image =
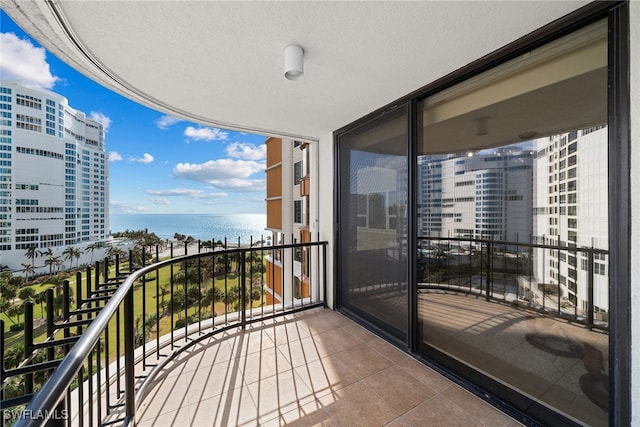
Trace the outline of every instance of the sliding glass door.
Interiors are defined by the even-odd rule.
[[[406,342],[408,318],[407,312],[408,242],[407,222],[408,214],[408,131],[407,107],[401,107],[340,136],[338,141],[339,159],[339,236],[340,307],[362,318],[399,340]]]
[[[557,412],[578,423],[603,426],[608,424],[609,386],[609,269],[607,75],[607,22],[598,22],[422,100],[418,107],[419,132],[418,149],[418,286],[417,296],[420,351],[497,394],[505,400],[551,425],[559,422]]]

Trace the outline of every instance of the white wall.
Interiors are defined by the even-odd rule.
[[[640,265],[637,261],[640,257],[640,123],[640,1],[631,1],[629,6],[630,12],[631,42],[630,50],[631,54],[631,115],[631,218],[631,310],[631,326],[632,330],[631,345],[632,360],[631,365],[631,386],[632,406],[632,425],[640,426],[640,369]]]

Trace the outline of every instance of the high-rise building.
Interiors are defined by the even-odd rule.
[[[588,128],[536,140],[536,158],[534,162],[534,181],[533,228],[538,243],[563,247],[578,247],[608,250],[608,200],[607,127],[602,126]],[[534,271],[538,282],[559,285],[560,294],[580,310],[588,310],[589,265],[593,264],[593,302],[596,313],[607,311],[609,306],[608,297],[608,256],[604,252],[593,254],[594,260],[589,262],[588,253],[536,248]]]
[[[310,147],[309,143],[287,139],[271,137],[265,141],[267,154],[266,165],[266,182],[267,230],[272,232],[272,245],[311,242],[310,217],[311,176]],[[274,304],[284,303],[295,298],[305,298],[310,296],[309,260],[308,247],[291,250],[274,251],[266,257],[267,264],[265,294],[267,304]],[[283,269],[292,269],[294,274],[283,274]]]
[[[68,246],[86,246],[89,242],[104,241],[109,235],[109,188],[108,155],[105,150],[105,129],[101,123],[70,107],[65,97],[44,89],[27,87],[18,83],[3,81],[0,87],[0,263],[16,270],[25,260],[25,254],[31,247],[40,251],[50,247],[56,255]]]
[[[517,145],[487,152],[478,152],[471,155],[421,156],[418,160],[418,189],[420,196],[418,207],[418,213],[422,236],[435,237],[457,237],[475,239],[486,239],[516,242],[528,241],[531,235],[532,165],[533,153]]]

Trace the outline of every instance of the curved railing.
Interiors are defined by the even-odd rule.
[[[538,238],[531,237],[531,242],[503,241],[484,239],[438,237],[418,237],[418,291],[423,292],[439,290],[476,295],[490,301],[502,302],[566,319],[584,325],[588,328],[608,329],[608,250],[591,247],[580,247],[570,242],[562,242],[542,236]]]
[[[128,275],[121,275],[118,263],[112,278],[106,265],[103,283],[98,284],[98,272],[92,288],[89,270],[85,279],[78,277],[75,309],[69,309],[69,284],[65,286],[64,321],[57,325],[67,352],[63,359],[36,367],[42,370],[57,366],[17,419],[15,426],[40,426],[56,419],[67,425],[131,424],[135,420],[136,400],[144,396],[145,384],[170,359],[195,342],[223,331],[281,315],[324,305],[326,286],[326,241],[283,245],[233,248],[182,256],[131,269]],[[87,281],[84,295],[80,290],[83,279]],[[145,261],[148,257],[143,251],[141,259]],[[23,373],[15,369],[13,374]]]

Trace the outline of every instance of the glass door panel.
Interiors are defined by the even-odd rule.
[[[419,132],[417,170],[418,287],[417,296],[420,351],[479,383],[526,412],[547,408],[581,424],[606,425],[608,421],[609,347],[608,322],[608,230],[607,29],[604,21],[590,26],[423,100],[419,106]],[[535,414],[537,418],[555,424],[556,420]]]
[[[339,229],[340,296],[342,309],[348,310],[377,326],[394,337],[406,342],[408,316],[407,311],[407,279],[408,273],[407,252],[408,155],[407,108],[401,107],[343,135],[338,138],[340,180]]]

